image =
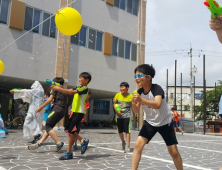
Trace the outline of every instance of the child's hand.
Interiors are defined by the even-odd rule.
[[[217,31],[222,30],[222,16],[217,16],[217,19],[213,19],[212,17],[209,23],[211,29],[215,31]]]
[[[133,95],[132,102],[135,103],[139,102],[140,103],[141,102],[141,98],[139,94],[137,93]]]
[[[13,94],[14,94],[14,90],[10,90],[10,93]]]
[[[39,113],[42,109],[43,108],[39,107],[34,111],[37,113]]]

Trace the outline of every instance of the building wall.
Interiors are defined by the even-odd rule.
[[[104,90],[115,92],[119,91],[119,84],[124,81],[128,82],[132,88],[132,92],[136,87],[133,77],[133,72],[137,64],[136,62],[118,57],[105,55],[101,52],[78,46],[71,44],[69,64],[69,85],[73,86],[78,85],[78,77],[81,72],[86,71],[92,73],[92,80],[89,85],[89,88]],[[104,1],[98,0],[93,1],[76,1],[73,5],[80,13],[83,20],[83,24],[87,26],[104,32],[108,32],[112,34],[117,37],[136,43],[137,39],[138,25],[137,27],[138,17],[128,13],[114,6],[108,5]]]
[[[172,108],[174,105],[174,87],[168,87],[168,104],[169,108]],[[182,87],[182,94],[186,94],[190,96],[190,89],[189,87]],[[190,105],[190,97],[186,99],[184,99],[182,97],[182,106],[189,105]],[[183,110],[182,112],[186,118],[192,118],[192,116],[190,111],[187,111]],[[203,87],[196,87],[195,90],[195,94],[198,93],[202,93],[203,89]],[[176,94],[180,96],[181,92],[181,88],[179,87],[177,87],[176,90]],[[195,99],[195,104],[196,106],[201,105],[201,100],[199,100]],[[177,97],[177,104],[180,109],[180,107],[181,103],[180,105],[181,98],[179,97]],[[214,88],[212,87],[208,87],[207,86],[206,91],[211,90]],[[173,94],[173,98],[171,97]],[[181,113],[181,111],[178,112]],[[179,108],[178,110],[180,110]]]
[[[31,80],[38,80],[42,81],[47,78],[52,79],[55,73],[55,67],[56,45],[56,39],[40,35],[41,34],[33,33],[32,32],[27,34],[18,40],[0,53],[0,59],[4,62],[5,66],[5,70],[2,75],[12,77],[23,78]],[[26,30],[21,31],[13,28],[9,28],[8,25],[0,24],[0,50],[7,45],[12,42],[23,34],[27,32]],[[23,0],[26,4],[28,6],[34,7],[48,12],[53,13],[58,9],[59,3],[58,1],[49,0],[45,1],[41,1]]]

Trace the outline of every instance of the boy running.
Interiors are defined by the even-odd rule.
[[[45,128],[46,130],[41,138],[37,143],[33,145],[29,145],[28,148],[30,150],[34,150],[40,147],[42,144],[49,136],[55,141],[57,149],[57,153],[63,146],[64,144],[65,143],[60,141],[56,133],[53,129],[56,124],[65,116],[67,105],[68,99],[68,95],[60,92],[56,91],[53,89],[51,94],[48,100],[38,108],[37,108],[35,112],[37,113],[39,112],[52,102],[54,99],[54,104],[49,115],[47,119]],[[52,80],[60,84],[60,88],[59,86],[58,88],[66,90],[63,88],[64,80],[65,79],[57,77]]]
[[[85,116],[87,115],[90,105],[89,99],[91,94],[90,90],[89,92],[88,90],[88,95],[86,100],[85,107],[86,111],[85,109],[85,114],[81,121],[82,122],[78,125],[80,126],[76,128],[80,131],[77,131],[78,135],[80,133],[78,132],[83,133],[83,131],[81,131],[81,127],[85,120]],[[75,137],[73,148],[73,150],[77,150],[77,140]]]
[[[43,130],[46,124],[46,120],[47,120],[49,113],[50,115],[51,107],[51,103],[50,103],[44,108],[45,110],[43,118],[42,126],[41,130]],[[45,103],[49,98],[50,97],[50,93],[48,91],[46,94],[45,92],[44,99]]]
[[[136,141],[132,159],[132,170],[137,170],[141,157],[143,148],[153,137],[158,131],[162,137],[167,145],[168,151],[173,159],[175,165],[177,170],[183,170],[182,159],[177,148],[178,143],[174,132],[173,125],[171,118],[171,113],[167,105],[164,95],[164,91],[160,86],[156,84],[152,84],[152,79],[155,75],[155,71],[153,67],[147,64],[144,64],[137,66],[134,72],[135,74],[134,78],[138,86],[141,87],[136,94],[133,95],[132,103],[132,107],[133,113],[138,113],[141,105],[146,115],[146,120],[144,120],[143,126],[140,132]]]
[[[127,82],[122,82],[120,85],[120,92],[116,94],[113,100],[114,102],[113,106],[116,112],[116,116],[117,128],[119,135],[120,138],[122,142],[122,150],[129,152],[130,152],[130,133],[131,115],[131,110],[132,94],[130,94],[128,93],[129,85]],[[121,112],[121,114],[118,114],[118,111],[117,111],[115,106],[117,103],[120,108]],[[126,134],[126,141],[125,143],[123,132]],[[127,145],[127,148],[124,147]]]
[[[172,116],[174,119],[173,118],[174,127],[175,135],[176,133],[176,129],[178,128],[183,135],[183,131],[181,127],[180,126],[179,118],[179,114],[175,108],[173,106],[171,109],[172,113],[173,112]]]
[[[69,116],[69,122],[65,127],[65,132],[69,135],[68,146],[67,152],[62,156],[58,159],[61,160],[66,160],[71,159],[73,158],[73,154],[71,150],[74,142],[75,138],[81,142],[81,154],[84,154],[87,148],[89,141],[88,139],[84,139],[78,134],[79,130],[79,125],[81,122],[81,121],[85,114],[85,104],[88,93],[88,88],[87,86],[88,84],[91,80],[91,76],[89,73],[85,72],[84,72],[79,75],[79,83],[81,85],[77,87],[72,89],[65,89],[55,86],[51,86],[52,89],[56,91],[57,91],[71,95],[74,95],[73,100],[72,107],[72,111],[70,115]]]

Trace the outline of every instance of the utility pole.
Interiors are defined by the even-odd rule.
[[[181,75],[181,117],[183,117],[182,114],[182,72]]]
[[[205,71],[205,54],[203,57],[203,86],[204,84],[203,89],[203,98],[204,96],[203,103],[203,112],[204,116],[203,114],[204,124],[204,136],[206,132],[206,86]]]
[[[190,106],[191,111],[191,115],[193,119],[194,118],[193,111],[193,89],[192,84],[193,86],[193,80],[192,79],[193,75],[192,60],[192,48],[190,48],[190,92],[191,96],[190,97],[190,104],[191,108]]]
[[[168,70],[167,68],[167,72],[166,83],[166,101],[168,104]]]
[[[174,106],[177,110],[176,101],[176,82],[177,68],[177,60],[175,60],[175,81],[174,94],[175,95],[174,98]]]

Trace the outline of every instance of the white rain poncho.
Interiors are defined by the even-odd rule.
[[[36,136],[34,135],[42,134],[40,128],[42,124],[44,109],[42,109],[42,111],[38,113],[35,113],[35,110],[39,107],[40,107],[43,101],[44,97],[44,90],[41,84],[37,81],[35,81],[33,85],[32,84],[31,89],[15,90],[14,97],[14,99],[19,99],[19,98],[23,100],[23,102],[27,102],[30,103],[29,108],[23,127],[23,132],[24,138],[28,138]]]

